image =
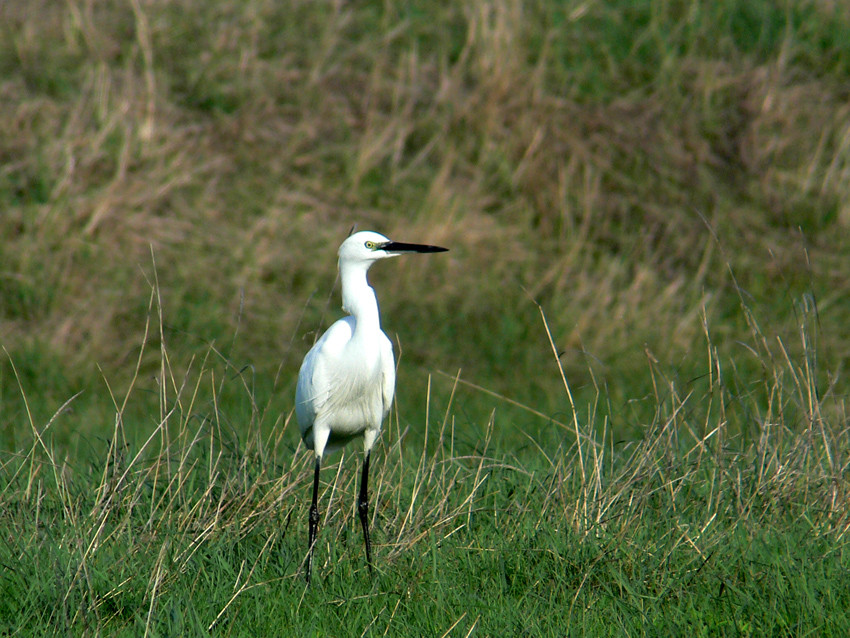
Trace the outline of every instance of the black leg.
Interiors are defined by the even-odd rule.
[[[319,516],[317,504],[319,484],[319,477],[321,462],[321,458],[317,456],[315,462],[312,503],[310,508],[309,519],[309,548],[305,567],[307,584],[309,585],[311,578],[313,554],[314,546],[316,541]]]
[[[363,530],[365,542],[367,564],[370,574],[373,574],[371,551],[371,545],[368,526],[368,500],[367,489],[370,454],[371,453],[367,452],[364,459],[361,480],[361,486],[358,499],[358,511]]]

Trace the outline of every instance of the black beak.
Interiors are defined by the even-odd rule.
[[[449,251],[447,248],[436,246],[390,241],[379,247],[386,252],[399,253],[405,252],[426,253],[432,253]]]

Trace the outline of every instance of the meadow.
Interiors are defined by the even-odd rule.
[[[0,635],[276,635],[346,636],[789,635],[843,636],[850,633],[850,425],[845,374],[850,355],[850,12],[843,3],[815,0],[693,2],[506,0],[380,2],[236,0],[30,0],[0,6]],[[397,399],[372,459],[371,502],[376,575],[370,580],[354,504],[361,456],[356,445],[329,459],[322,473],[319,538],[312,586],[302,576],[313,460],[299,438],[292,407],[298,366],[315,338],[340,315],[335,250],[352,228],[450,248],[445,255],[380,263],[369,272],[398,361]]]

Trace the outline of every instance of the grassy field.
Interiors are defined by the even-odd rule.
[[[387,636],[638,635],[847,635],[850,630],[850,425],[845,377],[850,351],[850,9],[836,1],[725,0],[719,3],[480,0],[459,2],[159,1],[34,0],[0,3],[0,629],[2,635],[246,635]],[[373,459],[372,506],[377,573],[370,583],[353,503],[360,457],[356,446],[329,460],[322,474],[321,524],[313,586],[307,590],[299,567],[305,555],[311,459],[299,441],[292,405],[298,364],[317,335],[340,315],[334,251],[352,227],[451,248],[438,259],[407,257],[370,272],[399,361],[397,401]]]

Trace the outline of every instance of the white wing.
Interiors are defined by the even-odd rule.
[[[382,332],[372,348],[363,350],[362,344],[353,345],[352,339],[356,321],[351,317],[346,317],[333,324],[306,355],[299,374],[296,392],[296,413],[302,437],[306,445],[320,455],[325,451],[331,452],[338,449],[357,436],[364,436],[365,450],[370,449],[381,430],[382,421],[390,411],[395,385],[395,367],[392,344]]]
[[[313,446],[307,438],[312,439],[312,430],[316,417],[327,403],[330,397],[333,375],[332,377],[331,363],[342,350],[353,334],[354,320],[350,317],[346,317],[334,323],[314,345],[304,358],[299,374],[296,392],[296,414],[301,434],[308,446]]]
[[[382,374],[383,418],[386,418],[390,410],[394,395],[396,371],[392,343],[384,334],[381,357]]]

